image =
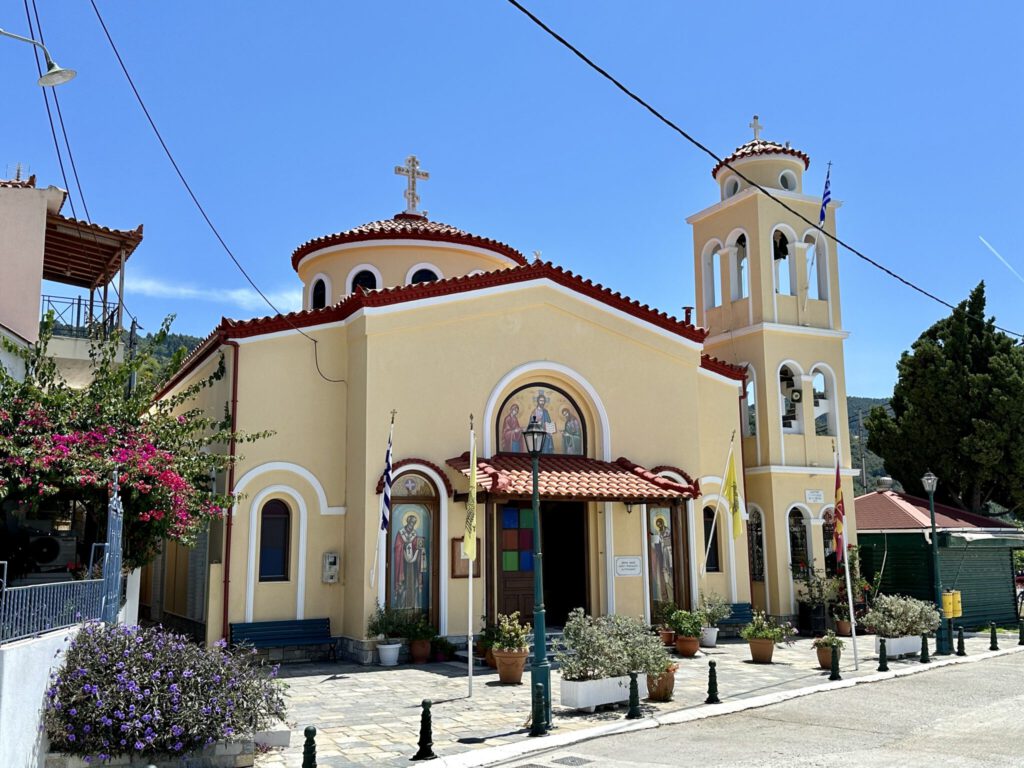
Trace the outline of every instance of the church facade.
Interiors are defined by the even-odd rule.
[[[234,471],[217,482],[241,495],[235,508],[191,551],[170,544],[146,576],[142,597],[154,618],[185,627],[211,642],[227,633],[228,623],[326,617],[353,657],[372,658],[365,625],[377,602],[417,611],[445,636],[463,638],[471,616],[475,632],[499,613],[532,614],[534,521],[531,506],[532,480],[522,432],[533,416],[546,432],[539,479],[548,624],[558,627],[576,606],[595,614],[624,613],[650,619],[664,603],[691,608],[708,592],[783,616],[795,612],[793,565],[828,562],[827,528],[833,489],[832,440],[848,465],[840,320],[836,255],[823,248],[815,297],[805,297],[808,246],[782,212],[757,189],[734,188],[735,176],[716,168],[722,201],[691,218],[698,289],[697,318],[676,319],[549,263],[527,259],[510,245],[427,219],[418,209],[416,181],[427,177],[412,158],[396,171],[408,177],[407,209],[393,217],[308,241],[295,250],[291,261],[304,288],[304,310],[287,315],[221,323],[187,360],[165,394],[170,395],[225,364],[226,375],[203,393],[201,406],[222,414],[226,404],[239,431],[273,430],[273,436],[244,446]],[[738,149],[729,160],[810,211],[821,202],[800,192],[806,155],[759,139]],[[472,606],[467,606],[469,564],[462,552],[469,469],[470,415],[477,437],[479,519]],[[722,486],[731,445],[739,474],[739,535],[735,534]],[[380,533],[385,452],[394,419],[390,527]],[[785,235],[790,281],[781,291],[773,248],[777,231]]]

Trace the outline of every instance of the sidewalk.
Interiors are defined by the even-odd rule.
[[[746,642],[729,639],[691,659],[679,659],[674,701],[666,703],[642,702],[645,720],[625,721],[625,706],[587,714],[560,707],[558,672],[552,672],[553,719],[555,727],[550,737],[530,740],[526,725],[530,709],[527,669],[522,686],[502,686],[493,670],[475,674],[473,699],[468,699],[465,665],[447,663],[387,668],[337,664],[306,664],[282,667],[281,676],[288,684],[288,721],[293,727],[291,746],[284,750],[274,750],[257,758],[258,768],[300,768],[304,727],[317,726],[317,762],[320,767],[337,768],[356,765],[409,766],[409,758],[416,753],[422,699],[432,699],[434,752],[441,758],[459,756],[451,764],[469,765],[578,740],[628,728],[642,728],[771,703],[827,684],[829,672],[818,669],[810,638],[802,638],[791,646],[776,647],[773,665],[751,664]],[[855,672],[849,638],[842,657],[843,683],[828,684],[839,687],[859,678],[877,677],[872,635],[859,638],[860,670]],[[966,639],[967,658],[932,656],[936,664],[965,661],[988,653],[989,636],[979,634]],[[715,659],[721,705],[706,705],[708,663]],[[928,668],[913,657],[888,662],[893,673],[907,673]],[[1017,634],[999,634],[999,645],[1002,650],[1018,649]],[[488,754],[468,754],[487,748]]]

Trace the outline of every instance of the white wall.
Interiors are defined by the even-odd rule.
[[[0,766],[9,767],[42,768],[45,762],[45,738],[39,728],[41,722],[44,694],[49,682],[49,674],[62,663],[63,650],[78,630],[78,626],[52,632],[39,637],[0,645]]]
[[[24,378],[25,370],[23,360],[16,355],[4,349],[3,344],[0,342],[0,365],[10,374],[16,379],[21,380]],[[28,343],[0,324],[0,337],[5,338],[19,346],[23,347]]]

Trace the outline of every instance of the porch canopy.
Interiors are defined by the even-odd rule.
[[[43,279],[92,290],[110,283],[122,268],[124,263],[143,239],[142,226],[130,231],[116,230],[49,212],[47,217],[43,264]]]
[[[550,500],[583,501],[614,501],[626,503],[673,502],[699,496],[697,484],[682,484],[660,476],[621,456],[613,463],[580,456],[560,456],[544,455],[539,458],[538,482],[540,498]],[[496,496],[514,498],[530,498],[532,494],[532,464],[529,456],[520,454],[499,454],[489,458],[478,458],[478,488]],[[465,452],[460,456],[447,460],[447,464],[468,477],[470,473],[469,453]]]

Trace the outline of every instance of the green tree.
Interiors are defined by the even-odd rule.
[[[887,469],[908,491],[922,496],[921,476],[930,469],[940,478],[936,494],[940,500],[969,511],[984,514],[992,502],[1020,514],[1024,507],[1024,349],[1011,337],[994,329],[994,318],[985,318],[985,285],[981,282],[951,314],[926,330],[898,362],[898,379],[891,402],[892,415],[882,408],[873,408],[866,424],[869,431],[868,447],[883,458]]]

